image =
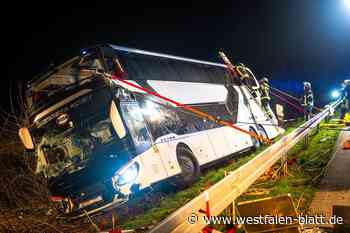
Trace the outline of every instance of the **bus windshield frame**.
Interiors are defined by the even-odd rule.
[[[56,102],[63,97],[72,93],[76,92],[76,89],[85,84],[91,81],[98,76],[98,73],[104,70],[103,65],[96,52],[82,57],[75,57],[61,65],[51,70],[30,85],[26,92],[26,103],[31,114],[31,115],[35,114],[41,110],[46,108]]]

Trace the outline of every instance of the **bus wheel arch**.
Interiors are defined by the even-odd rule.
[[[252,145],[252,150],[255,151],[259,148],[260,148],[261,144],[261,142],[258,138],[253,136],[254,135],[251,135],[251,139],[253,146]],[[249,128],[249,132],[256,135],[260,135],[258,133],[258,131],[255,127],[251,126]]]
[[[265,139],[269,139],[267,132],[263,126],[264,125],[259,124],[257,125],[258,127],[258,131],[260,136],[264,137]],[[265,142],[261,140],[261,143],[264,144]]]
[[[184,143],[179,143],[176,149],[176,153],[178,164],[181,170],[181,172],[176,178],[174,183],[177,187],[181,188],[185,188],[192,184],[196,181],[200,174],[200,168],[199,163],[189,146]]]

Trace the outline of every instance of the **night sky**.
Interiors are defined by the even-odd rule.
[[[8,103],[8,92],[10,84],[14,87],[19,80],[28,80],[45,69],[51,63],[58,63],[65,59],[75,55],[83,47],[106,42],[136,48],[213,61],[219,61],[217,52],[222,49],[234,62],[242,62],[251,67],[258,77],[266,75],[272,79],[272,83],[282,88],[296,91],[301,88],[301,81],[305,80],[312,81],[318,102],[325,103],[329,101],[331,89],[341,82],[346,77],[350,77],[350,8],[345,8],[342,0],[232,0],[228,1],[187,1],[183,3],[176,1],[165,1],[161,4],[150,1],[116,1],[112,4],[107,1],[92,4],[86,1],[78,4],[60,2],[54,5],[47,1],[39,4],[34,1],[25,4],[16,2],[2,11],[8,11],[10,16],[2,14],[2,35],[5,40],[3,44],[6,73],[1,92],[4,96],[0,104],[6,107]]]

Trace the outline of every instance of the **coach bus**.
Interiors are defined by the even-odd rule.
[[[169,181],[181,187],[189,186],[199,176],[201,168],[242,152],[259,147],[261,142],[250,135],[222,125],[198,117],[117,80],[110,79],[110,75],[121,75],[129,82],[208,113],[252,133],[273,139],[282,132],[275,124],[276,118],[270,119],[261,108],[259,95],[253,96],[246,85],[232,83],[233,93],[229,96],[223,80],[228,76],[226,65],[111,45],[102,45],[80,51],[80,55],[71,59],[29,82],[25,95],[27,108],[30,115],[29,126],[19,129],[19,135],[25,147],[36,159],[36,172],[46,177],[49,184],[51,199],[61,203],[65,213],[76,214],[84,211],[93,212],[124,202],[134,194],[151,187],[160,182]],[[253,80],[253,86],[258,87],[258,82]]]

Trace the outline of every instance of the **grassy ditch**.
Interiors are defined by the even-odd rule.
[[[294,203],[299,213],[305,213],[313,197],[320,179],[323,175],[326,167],[330,159],[334,152],[339,130],[331,130],[324,128],[320,128],[319,132],[315,131],[311,133],[308,147],[305,148],[302,141],[293,147],[288,153],[288,174],[283,176],[276,176],[276,171],[280,165],[278,164],[263,176],[243,195],[239,199],[239,201],[246,200],[250,200],[258,198],[270,197],[289,193],[293,196]]]

